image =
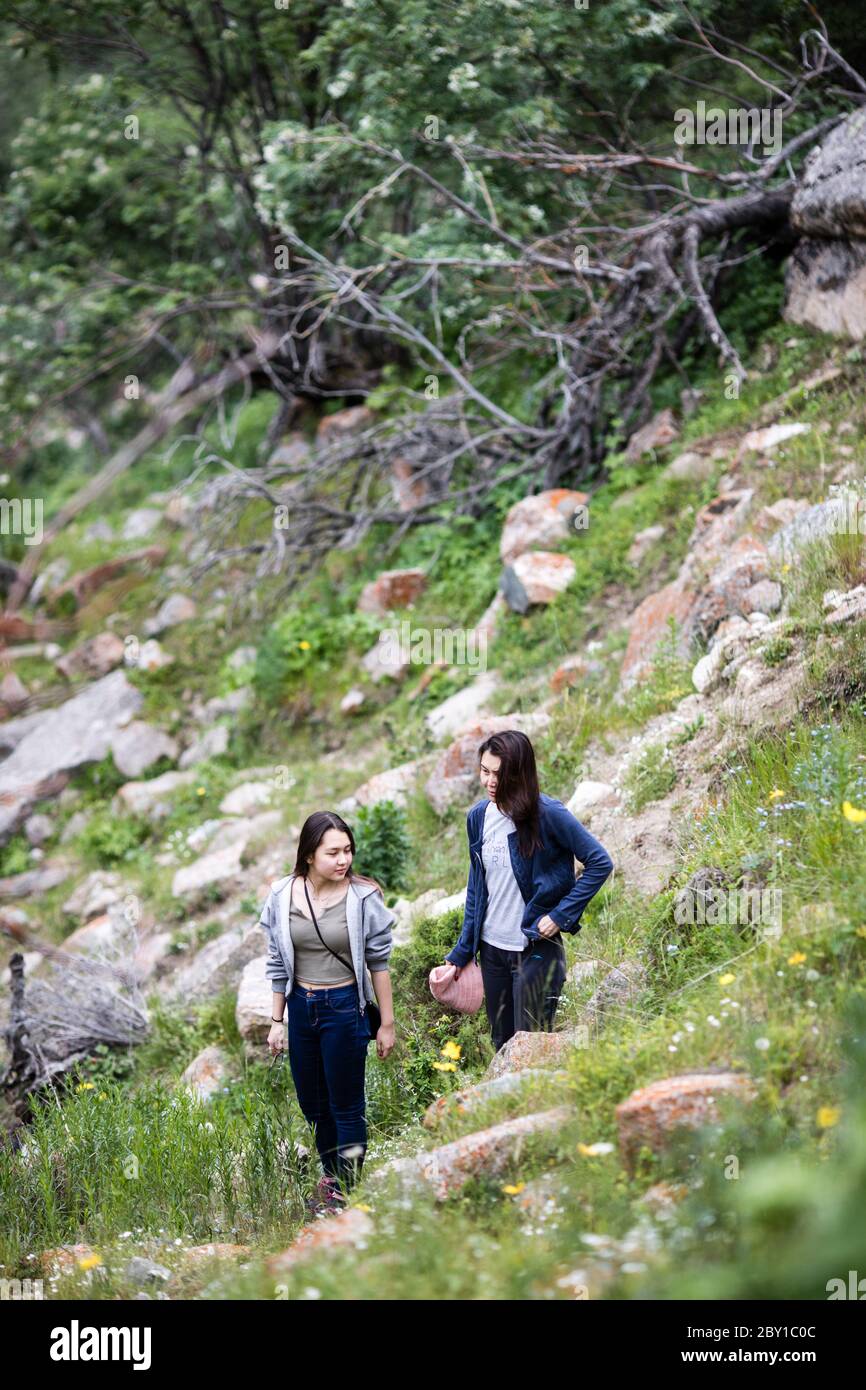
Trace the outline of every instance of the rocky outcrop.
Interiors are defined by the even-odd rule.
[[[791,322],[805,325],[848,339],[861,340],[866,332],[866,143],[866,111],[859,109],[833,129],[810,155],[791,204],[790,221],[802,235],[787,266],[784,317]]]

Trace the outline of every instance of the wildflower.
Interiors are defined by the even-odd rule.
[[[201,796],[206,794],[205,793],[205,789],[204,787],[201,787],[197,788],[197,795]]]
[[[842,810],[843,814],[848,821],[855,824],[860,824],[866,821],[866,809],[862,809],[853,805],[851,802],[847,800],[843,802]]]
[[[802,965],[807,959],[806,954],[800,951],[796,951],[792,955],[788,957],[788,964],[793,965]]]
[[[768,800],[775,800],[784,795],[784,791],[780,789],[776,788],[768,794]]]
[[[311,646],[310,642],[305,639],[301,639],[298,643],[299,648],[303,650],[309,650]]]
[[[722,986],[732,983],[736,978],[735,973],[727,972],[719,977],[719,984]]]
[[[861,937],[866,937],[866,925],[862,925],[857,927],[855,933],[856,934]]]
[[[711,1026],[716,1027],[720,1027],[721,1025],[719,1020],[712,1014],[707,1017],[707,1021]]]
[[[449,1038],[440,1050],[441,1055],[455,1061],[460,1059],[461,1054],[461,1046]]]
[[[356,1205],[356,1209],[369,1213],[374,1209],[371,1206],[363,1203],[359,1203]]]
[[[587,1145],[579,1142],[577,1146],[577,1151],[584,1156],[600,1156],[612,1152],[614,1145],[609,1142],[597,1142],[591,1145]]]
[[[761,1051],[767,1051],[770,1046],[770,1040],[764,1036],[760,1038],[756,1039],[754,1044],[755,1048]]]
[[[508,1195],[516,1195],[523,1191],[526,1185],[526,1184],[522,1182],[517,1184],[507,1184],[502,1186],[502,1191]]]
[[[83,1082],[76,1086],[76,1092],[80,1092],[89,1089],[95,1089],[95,1083],[89,1082]]]
[[[840,1117],[841,1111],[838,1107],[826,1106],[819,1107],[816,1118],[818,1125],[822,1128],[828,1128],[834,1126],[838,1121]]]
[[[452,1072],[456,1071],[456,1066],[454,1062],[439,1062],[437,1061],[432,1063],[433,1068],[440,1071],[448,1071]]]
[[[101,1258],[97,1253],[93,1253],[78,1260],[78,1266],[82,1269],[87,1270],[102,1264]]]

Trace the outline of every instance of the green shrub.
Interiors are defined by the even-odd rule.
[[[379,633],[380,623],[374,615],[355,612],[329,615],[310,609],[302,611],[290,611],[275,621],[265,634],[258,648],[253,683],[255,690],[266,706],[277,707],[305,680],[345,661],[347,650],[360,651],[372,645]]]
[[[676,770],[667,748],[661,744],[648,744],[629,768],[624,781],[629,812],[636,815],[649,802],[661,799],[672,789],[676,782]]]
[[[411,845],[407,831],[405,812],[392,801],[386,800],[369,807],[361,807],[355,818],[353,829],[356,846],[355,863],[357,870],[378,880],[387,891],[403,890],[407,883]]]

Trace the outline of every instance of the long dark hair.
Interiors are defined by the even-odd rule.
[[[497,780],[496,803],[500,810],[511,816],[515,824],[521,856],[527,858],[536,850],[543,846],[540,829],[540,793],[534,749],[528,737],[518,730],[508,730],[490,735],[480,746],[478,751],[479,763],[487,750],[500,758]]]
[[[330,811],[316,811],[309,815],[302,826],[299,837],[294,874],[307,878],[309,871],[308,858],[313,856],[328,829],[336,829],[346,834],[349,839],[353,860],[356,852],[354,836],[348,824],[337,813]],[[356,873],[351,864],[347,872],[347,877],[354,882],[371,884],[382,893],[381,887],[375,879]]]

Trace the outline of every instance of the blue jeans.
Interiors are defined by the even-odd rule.
[[[361,1015],[356,984],[310,990],[296,983],[288,997],[288,1046],[290,1067],[300,1108],[315,1131],[316,1145],[325,1173],[337,1177],[347,1189],[358,1177],[367,1145],[365,1110],[365,1070],[367,1046],[371,1036],[368,1014]]]

